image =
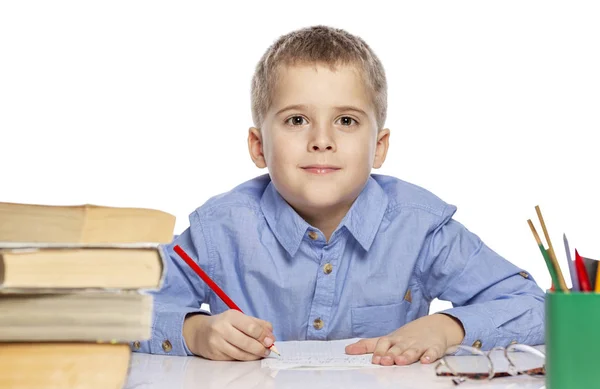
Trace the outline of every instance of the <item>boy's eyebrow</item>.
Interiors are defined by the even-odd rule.
[[[300,104],[296,104],[294,105],[290,105],[283,108],[276,113],[277,116],[283,112],[290,110],[307,110],[309,106]]]
[[[339,111],[354,111],[365,116],[368,116],[366,112],[363,110],[357,107],[353,106],[339,106],[334,108]]]

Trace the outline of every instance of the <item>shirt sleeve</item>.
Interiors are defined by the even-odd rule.
[[[169,244],[161,247],[164,251],[165,263],[165,275],[161,288],[150,293],[153,297],[153,312],[151,338],[145,341],[133,342],[132,347],[133,351],[157,354],[163,354],[184,356],[193,354],[189,349],[183,337],[183,322],[188,314],[193,313],[210,314],[210,312],[200,309],[202,303],[205,303],[208,295],[207,286],[191,268],[174,252],[173,247],[178,244],[206,272],[210,275],[208,252],[204,232],[198,214],[195,212],[190,215],[190,226]]]
[[[425,293],[431,299],[436,298],[451,302],[454,308],[439,312],[452,316],[461,322],[466,332],[462,345],[479,347],[486,351],[497,346],[505,347],[514,342],[532,345],[544,344],[544,294],[531,275],[503,258],[484,244],[479,237],[451,218],[456,208],[448,205],[440,224],[428,235],[425,254],[417,266],[417,274],[423,284]]]

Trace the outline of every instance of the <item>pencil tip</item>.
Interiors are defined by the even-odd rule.
[[[271,351],[275,353],[279,356],[281,356],[280,352],[278,350],[275,346],[276,345],[272,345],[270,348]]]

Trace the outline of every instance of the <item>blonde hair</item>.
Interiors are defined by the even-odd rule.
[[[327,65],[333,69],[338,65],[355,65],[362,74],[368,87],[371,91],[376,114],[378,129],[382,129],[385,122],[387,110],[387,83],[384,69],[378,58],[368,45],[359,37],[352,35],[344,30],[323,26],[314,26],[294,31],[282,36],[269,47],[257,64],[251,86],[251,104],[253,121],[255,126],[260,128],[262,124],[266,113],[272,103],[271,97],[277,78],[278,68],[283,65],[313,64]]]

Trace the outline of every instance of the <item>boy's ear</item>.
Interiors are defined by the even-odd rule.
[[[386,128],[378,132],[377,137],[377,141],[373,166],[373,168],[377,169],[381,167],[385,161],[389,145],[390,130]]]
[[[266,163],[263,152],[262,136],[260,130],[254,127],[250,127],[248,135],[248,149],[252,160],[257,167],[262,169],[266,167]]]

